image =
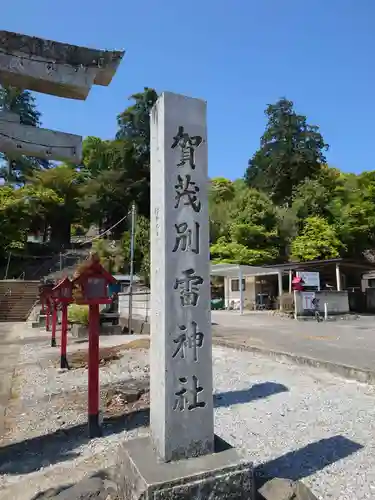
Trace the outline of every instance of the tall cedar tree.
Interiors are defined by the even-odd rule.
[[[318,127],[307,124],[305,116],[297,114],[294,110],[292,101],[282,98],[276,104],[268,106],[265,112],[268,121],[265,132],[261,138],[260,148],[249,161],[245,176],[245,180],[248,186],[256,188],[267,193],[277,205],[290,204],[293,190],[298,184],[306,179],[312,179],[317,177],[321,171],[321,167],[326,161],[324,154],[328,147],[319,131]]]

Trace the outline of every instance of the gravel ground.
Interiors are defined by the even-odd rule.
[[[341,500],[375,499],[375,387],[344,380],[322,371],[281,363],[259,355],[217,347],[214,351],[215,421],[216,433],[234,445],[247,452],[254,461],[259,474],[269,474],[303,480],[319,498]],[[51,360],[52,351],[47,342],[29,343],[21,349],[21,363],[16,372],[15,392],[8,413],[8,431],[1,443],[0,458],[0,500],[28,500],[39,491],[68,481],[75,482],[86,474],[115,463],[117,445],[121,440],[148,434],[146,413],[118,419],[114,416],[106,426],[104,438],[89,441],[86,436],[86,406],[87,370],[79,369],[64,373],[58,373]],[[125,351],[123,358],[100,368],[101,387],[131,379],[143,384],[148,377],[147,350]]]

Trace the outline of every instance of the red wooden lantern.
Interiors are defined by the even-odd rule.
[[[67,277],[62,280],[53,288],[52,293],[52,297],[55,303],[55,307],[54,311],[57,310],[57,304],[61,304],[62,311],[61,332],[61,339],[60,368],[65,369],[69,369],[69,367],[66,354],[67,354],[67,340],[68,318],[67,310],[68,304],[73,301],[72,292],[72,283],[68,277]],[[52,329],[54,339],[56,338],[56,323],[52,323],[55,324]],[[57,322],[57,311],[56,313],[55,321]],[[52,340],[51,343],[52,346]]]
[[[112,299],[108,297],[108,285],[116,283],[116,279],[104,269],[100,262],[99,256],[94,255],[87,262],[73,281],[74,295],[76,303],[89,305],[89,342],[88,365],[88,425],[90,437],[97,437],[101,435],[101,430],[99,418],[99,333],[100,321],[99,304],[106,304],[111,303]]]
[[[72,292],[72,288],[73,288],[71,280],[67,277],[66,277],[58,283],[52,290],[52,298],[59,303],[63,303],[68,304],[72,302],[73,301]]]
[[[51,310],[52,306],[51,301],[52,289],[54,285],[53,283],[45,283],[42,288],[42,294],[44,302],[46,306],[46,331],[49,331],[50,327],[51,319]]]
[[[108,285],[113,284],[117,282],[115,278],[103,268],[97,256],[93,256],[81,273],[73,280],[73,284],[78,287],[80,292],[79,296],[75,299],[77,303],[82,304],[92,305],[107,304],[111,303],[112,299],[108,297]]]

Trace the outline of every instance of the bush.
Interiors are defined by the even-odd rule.
[[[68,319],[69,323],[73,323],[85,325],[88,325],[89,313],[89,306],[73,304],[72,304],[68,306]]]

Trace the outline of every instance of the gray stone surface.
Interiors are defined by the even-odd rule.
[[[165,461],[213,452],[212,349],[210,311],[209,242],[207,187],[208,183],[207,157],[206,102],[166,92],[160,96],[151,113],[151,338],[150,361],[151,383],[151,432],[158,454]]]
[[[0,120],[3,121],[11,122],[20,123],[20,115],[17,114],[12,112],[1,110],[0,113]]]
[[[88,326],[79,324],[72,324],[70,332],[72,337],[81,339],[84,338],[88,338]]]
[[[211,498],[217,500],[223,499],[242,500],[252,499],[253,489],[253,465],[246,457],[241,457],[235,450],[222,440],[217,438],[215,442],[215,453],[203,456],[166,463],[159,461],[149,438],[141,438],[124,443],[119,453],[116,481],[120,499],[142,499],[166,500],[170,499],[189,500]]]
[[[4,430],[5,416],[10,396],[11,396],[12,382],[13,375],[19,358],[20,346],[17,342],[20,336],[20,327],[13,323],[1,323],[0,326],[0,389],[0,438],[2,435]]]
[[[24,125],[14,122],[0,120],[0,151],[6,153],[15,153],[50,159],[53,160],[70,161],[74,163],[80,163],[82,155],[82,137],[77,135],[65,133],[57,131]],[[0,68],[2,67],[1,54],[0,52]]]
[[[94,476],[85,479],[71,486],[59,488],[51,488],[33,498],[32,500],[101,500],[118,500],[117,487],[115,483],[109,479]]]
[[[82,99],[86,98],[93,84],[108,86],[112,79],[124,55],[124,51],[104,51],[67,44],[7,31],[0,31],[0,83],[18,86],[18,87],[67,98]]]
[[[265,483],[258,491],[259,495],[257,500],[318,500],[316,496],[300,481],[293,481],[289,479],[279,478],[273,478]]]

